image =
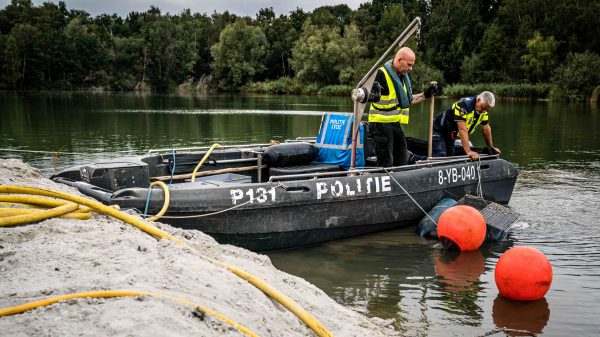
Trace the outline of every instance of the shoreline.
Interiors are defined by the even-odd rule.
[[[125,223],[105,215],[95,214],[90,220],[52,218],[38,223],[9,227],[0,227],[0,271],[3,277],[0,287],[0,309],[33,301],[71,293],[104,290],[133,290],[183,298],[227,316],[260,336],[314,336],[313,332],[298,318],[258,289],[225,269],[200,258],[199,253],[238,267],[258,277],[295,301],[314,316],[335,336],[394,336],[399,334],[392,326],[393,321],[367,317],[339,304],[309,282],[276,269],[267,256],[229,245],[220,245],[215,240],[199,231],[181,229],[158,223],[153,224],[183,241],[193,249],[181,248],[172,241],[158,240]],[[159,335],[200,335],[207,336],[242,335],[239,331],[207,315],[198,314],[192,307],[152,297],[120,297],[104,299],[72,299],[10,316],[0,317],[0,330],[11,336],[46,335],[111,335],[136,336]],[[0,161],[0,184],[30,186],[81,195],[76,190],[57,184],[46,178],[39,171],[16,159],[8,159]]]

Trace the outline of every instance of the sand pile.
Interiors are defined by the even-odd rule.
[[[319,289],[304,280],[273,268],[268,257],[235,247],[216,243],[212,238],[198,231],[179,229],[156,223],[162,229],[185,241],[192,249],[179,247],[172,241],[158,240],[134,227],[109,217],[96,214],[91,220],[51,219],[39,223],[0,229],[0,309],[45,298],[71,293],[102,290],[132,290],[163,294],[183,298],[223,314],[261,336],[314,336],[313,332],[293,314],[252,285],[224,269],[200,258],[199,253],[241,268],[265,281],[294,300],[318,319],[336,336],[382,336],[397,335],[388,322],[378,319],[371,319],[338,304]],[[22,314],[0,317],[0,336],[221,336],[225,335],[242,336],[240,332],[226,324],[189,306],[154,297],[122,297],[106,299],[74,299],[35,309]],[[76,190],[55,183],[43,177],[40,172],[17,160],[2,160],[0,164],[0,184],[39,187],[79,194]]]

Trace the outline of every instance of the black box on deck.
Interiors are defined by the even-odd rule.
[[[83,180],[95,186],[113,191],[116,191],[124,188],[137,187],[149,187],[150,183],[149,175],[147,165],[127,162],[113,162],[109,163],[97,163],[80,167],[80,173]]]

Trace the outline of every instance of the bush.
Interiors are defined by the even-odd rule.
[[[547,98],[551,87],[549,84],[498,84],[500,83],[484,84],[480,83],[471,85],[461,84],[454,84],[442,89],[444,94],[454,98],[477,95],[483,91],[490,91],[498,97],[507,98]]]
[[[582,101],[592,95],[594,88],[600,85],[600,59],[600,55],[590,52],[583,53],[569,53],[566,60],[565,64],[561,65],[554,73],[552,79],[555,85],[552,90],[550,97],[555,100]]]
[[[305,85],[302,91],[302,94],[309,95],[316,95],[319,93],[320,87],[318,84],[314,83],[310,83],[310,84]]]
[[[283,77],[276,80],[260,82],[255,82],[245,85],[242,89],[243,92],[253,93],[276,94],[299,94],[303,92],[302,87],[298,82],[288,77]]]
[[[345,96],[350,97],[351,92],[354,87],[350,85],[329,85],[320,89],[318,94],[322,96]]]

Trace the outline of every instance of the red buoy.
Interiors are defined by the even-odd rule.
[[[443,212],[439,218],[437,230],[440,240],[444,238],[451,241],[458,246],[461,251],[468,251],[478,249],[484,241],[486,233],[486,221],[478,210],[472,207],[464,205],[458,205],[450,208]]]
[[[530,247],[523,246],[521,247],[514,247],[505,252],[497,262],[495,270],[495,279],[496,285],[501,295],[514,300],[523,300],[528,301],[542,299],[549,289],[552,282],[552,268],[546,256],[538,250]]]

